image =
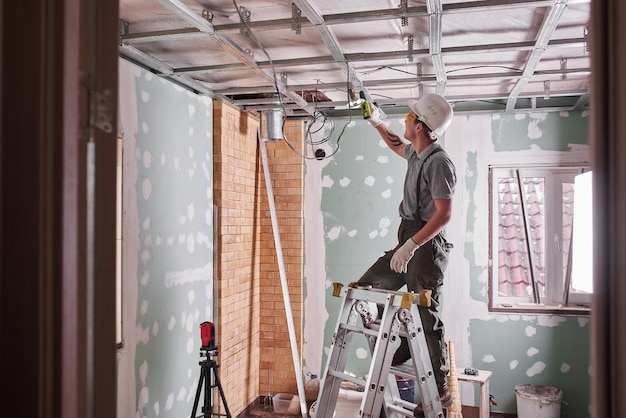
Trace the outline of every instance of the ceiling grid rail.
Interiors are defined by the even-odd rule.
[[[429,53],[430,53],[435,74],[437,80],[436,89],[436,93],[444,97],[446,82],[446,74],[442,56],[442,49],[441,45],[442,35],[442,6],[440,0],[427,0],[427,9],[429,17]]]
[[[567,5],[567,0],[554,0],[553,4],[550,8],[542,24],[536,39],[534,48],[530,54],[523,71],[522,75],[518,80],[516,84],[512,89],[506,105],[506,112],[514,111],[518,97],[534,74],[537,67],[549,43],[550,38],[558,25],[560,19]]]
[[[215,41],[234,57],[261,75],[275,85],[278,93],[283,95],[299,105],[303,109],[312,114],[313,110],[303,98],[298,94],[288,90],[282,82],[272,73],[268,72],[263,69],[258,67],[254,59],[231,40],[225,36],[216,33],[212,24],[207,20],[195,12],[179,0],[156,0],[161,4],[194,26],[201,31],[211,35]]]

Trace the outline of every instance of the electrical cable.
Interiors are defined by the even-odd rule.
[[[338,151],[340,140],[347,126],[352,121],[352,115],[350,114],[349,119],[342,129],[336,141],[336,146],[331,154],[325,156],[325,152],[322,148],[315,149],[314,147],[319,146],[331,140],[335,127],[335,123],[325,112],[317,110],[317,104],[315,108],[305,132],[305,142],[313,147],[315,156],[311,157],[303,154],[296,150],[289,141],[284,133],[284,126],[287,118],[283,118],[283,139],[290,149],[296,154],[304,159],[315,159],[320,160],[331,157]],[[283,115],[287,114],[282,95],[278,86],[278,81],[274,64],[269,54],[263,45],[246,23],[250,19],[244,18],[238,5],[236,0],[232,1],[239,16],[241,25],[246,29],[245,34],[253,39],[256,44],[267,58],[271,68],[274,85],[275,90],[279,100]],[[329,133],[316,141],[310,141],[311,134],[315,134],[325,128],[327,121],[330,125]],[[323,124],[313,132],[309,131],[312,126],[321,119]],[[347,95],[349,90],[350,68],[348,64],[347,84]]]

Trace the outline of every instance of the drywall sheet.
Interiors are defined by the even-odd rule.
[[[190,415],[200,374],[199,351],[201,344],[199,324],[213,320],[213,254],[212,103],[209,98],[196,95],[124,61],[120,61],[120,114],[123,145],[123,320],[124,344],[118,355],[118,417],[177,417]]]

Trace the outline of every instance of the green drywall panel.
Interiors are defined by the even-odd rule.
[[[199,379],[200,323],[213,320],[213,276],[212,103],[209,98],[195,95],[145,71],[133,68],[134,91],[120,91],[121,96],[133,95],[136,108],[125,110],[136,114],[136,121],[130,126],[123,126],[124,141],[135,140],[135,155],[127,163],[135,165],[137,175],[135,184],[137,213],[127,213],[123,216],[136,216],[138,236],[136,283],[137,287],[135,336],[127,336],[126,343],[135,342],[134,353],[135,387],[126,389],[136,391],[136,417],[173,417],[190,416]]]
[[[492,118],[493,130],[493,141],[496,151],[518,151],[529,150],[534,147],[546,151],[569,151],[573,145],[585,145],[589,143],[588,124],[587,117],[578,112],[560,113],[553,112],[547,113],[506,115]],[[559,135],[553,135],[556,131]]]
[[[573,418],[589,417],[590,324],[588,318],[565,317],[545,315],[540,316],[524,315],[499,315],[491,320],[471,320],[469,328],[469,338],[472,349],[472,366],[478,369],[491,370],[493,374],[490,383],[490,391],[498,403],[496,410],[506,412],[516,412],[516,403],[515,386],[521,384],[542,384],[557,387],[563,391],[561,415]]]

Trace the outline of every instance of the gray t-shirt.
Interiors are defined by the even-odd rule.
[[[420,215],[423,221],[428,221],[436,211],[433,199],[451,199],[454,194],[456,182],[456,174],[455,167],[449,156],[438,143],[432,143],[418,155],[415,151],[412,144],[408,144],[405,149],[405,155],[408,165],[404,183],[404,195],[399,207],[399,214],[402,219],[412,220],[414,213],[417,209],[417,184],[419,172],[426,159],[426,163],[422,172],[422,177],[420,187]],[[427,158],[435,149],[442,149],[436,152]]]

